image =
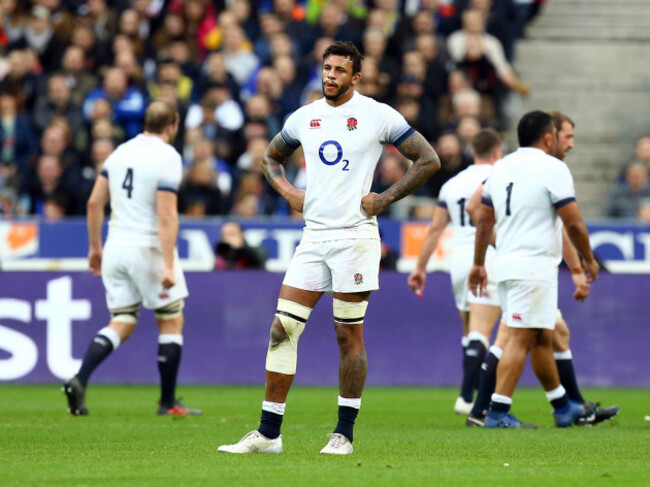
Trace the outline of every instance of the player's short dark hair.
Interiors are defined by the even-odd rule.
[[[564,122],[568,122],[571,126],[575,128],[575,124],[573,120],[564,114],[558,111],[553,110],[548,112],[551,116],[554,124],[558,132],[562,130],[562,126]]]
[[[147,107],[144,120],[144,131],[156,134],[162,134],[167,127],[171,125],[175,125],[179,119],[179,115],[175,106],[166,101],[160,100],[156,100]]]
[[[361,71],[361,63],[363,59],[363,56],[353,42],[347,41],[343,42],[341,41],[337,41],[326,48],[323,54],[323,62],[331,55],[338,55],[348,57],[352,60],[352,74],[355,74]]]
[[[519,147],[530,147],[536,143],[547,133],[552,133],[554,125],[553,120],[550,114],[539,110],[535,110],[527,113],[520,120],[517,128]]]
[[[480,131],[472,138],[470,143],[472,151],[477,158],[484,158],[489,157],[492,152],[493,151],[502,144],[502,139],[498,132],[492,129],[484,129]]]

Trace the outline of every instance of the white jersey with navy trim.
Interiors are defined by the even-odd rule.
[[[438,200],[438,206],[447,210],[449,214],[450,222],[453,228],[452,258],[471,258],[474,254],[476,228],[473,224],[469,215],[466,210],[466,206],[476,190],[489,176],[493,168],[492,164],[479,164],[469,166],[445,183],[440,190]]]
[[[557,213],[557,208],[576,200],[572,176],[566,164],[536,148],[525,147],[519,149],[496,163],[492,172],[484,186],[483,203],[494,207],[496,222],[496,246],[497,252],[494,268],[496,282],[515,279],[553,281],[557,278],[557,269],[562,257],[562,222]]]
[[[158,218],[156,206],[156,195],[158,190],[177,192],[182,176],[182,162],[180,154],[171,146],[158,137],[141,134],[122,144],[106,159],[101,175],[108,178],[110,196],[111,214],[107,241],[114,243],[156,247],[160,245],[158,234]]]
[[[317,241],[345,238],[379,238],[376,216],[367,216],[361,206],[361,200],[370,190],[376,166],[386,143],[398,145],[414,132],[400,113],[388,106],[355,92],[349,101],[338,107],[329,106],[324,98],[302,107],[288,117],[281,134],[287,145],[296,148],[302,144],[306,166],[307,181],[303,215],[306,223],[303,239]]]

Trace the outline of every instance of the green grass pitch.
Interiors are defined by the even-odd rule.
[[[540,388],[522,388],[515,393],[513,411],[523,419],[539,423],[539,430],[487,430],[464,427],[464,419],[451,413],[457,390],[446,388],[369,388],[364,392],[363,405],[355,430],[354,455],[343,457],[318,455],[335,423],[337,390],[333,388],[295,387],[290,394],[283,432],[285,453],[281,455],[230,455],[217,453],[217,445],[234,442],[257,426],[263,392],[262,387],[180,387],[188,405],[204,408],[204,416],[175,420],[154,415],[158,389],[150,386],[90,386],[88,393],[89,417],[73,417],[67,413],[64,396],[57,385],[4,385],[0,387],[0,486],[286,486],[290,487],[315,486],[595,486],[650,486],[650,390],[586,390],[586,397],[622,407],[622,413],[612,421],[590,428],[554,429],[550,409]]]

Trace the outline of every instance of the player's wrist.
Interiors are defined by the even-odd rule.
[[[573,275],[584,274],[585,271],[584,270],[582,267],[575,267],[571,269],[571,271]]]

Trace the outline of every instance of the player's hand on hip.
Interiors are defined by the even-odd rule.
[[[102,250],[100,249],[90,249],[88,255],[88,260],[89,268],[94,276],[101,276],[101,272]]]
[[[416,269],[408,276],[407,283],[409,287],[414,293],[420,297],[422,297],[425,286],[426,280],[426,273],[420,269]]]
[[[599,263],[594,259],[588,262],[584,261],[584,266],[587,278],[587,282],[589,283],[593,282],[597,279],[599,271]]]
[[[573,272],[572,275],[573,282],[575,286],[575,291],[573,297],[574,299],[582,302],[588,297],[590,289],[590,285],[587,280],[587,277],[584,272]]]
[[[165,266],[163,269],[162,276],[160,281],[164,289],[169,289],[175,285],[175,276],[173,268]]]
[[[478,297],[485,295],[485,291],[488,283],[487,274],[484,266],[479,266],[474,264],[471,269],[468,278],[468,286],[473,295]]]
[[[372,192],[362,197],[361,204],[362,208],[369,216],[373,216],[379,214],[386,208],[382,201],[381,195]]]
[[[289,203],[292,209],[301,213],[303,212],[305,195],[305,190],[299,190],[297,188],[287,200]]]

